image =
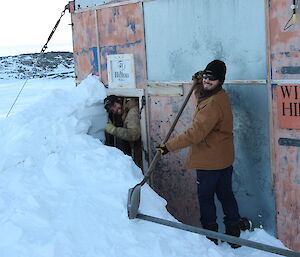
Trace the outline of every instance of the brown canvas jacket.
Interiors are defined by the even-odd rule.
[[[189,169],[201,169],[208,170],[223,169],[228,167],[233,164],[234,158],[233,132],[233,120],[229,97],[223,88],[215,94],[205,99],[198,101],[193,119],[192,126],[183,133],[168,141],[166,145],[169,151],[173,151],[190,146],[186,162],[185,167]]]
[[[140,138],[141,134],[140,122],[139,115],[138,103],[134,99],[130,99],[123,104],[122,121],[123,119],[123,127],[116,127],[116,129],[114,133],[114,135],[126,141],[132,142],[137,140]]]

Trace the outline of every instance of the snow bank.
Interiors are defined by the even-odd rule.
[[[228,256],[270,256],[272,255],[244,247],[234,250],[225,243],[217,247],[205,237],[144,221],[128,219],[126,207],[128,190],[142,179],[141,171],[130,158],[117,149],[103,145],[100,140],[87,135],[93,123],[90,113],[92,107],[101,105],[106,95],[104,87],[99,82],[97,77],[90,76],[77,87],[61,90],[55,90],[47,97],[22,112],[0,121],[0,248],[1,256],[10,257],[107,257],[111,256],[116,257],[154,257],[178,256],[182,257],[205,256],[209,257]],[[165,210],[165,202],[146,185],[142,188],[142,195],[140,211],[147,214],[173,220],[172,216]],[[262,229],[251,233],[243,233],[246,238],[281,246],[280,242],[267,234]],[[105,112],[99,108],[99,115],[104,125],[107,118]]]

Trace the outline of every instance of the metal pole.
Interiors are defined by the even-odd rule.
[[[137,218],[148,221],[167,226],[187,231],[214,238],[222,240],[228,242],[249,247],[268,252],[290,257],[300,257],[300,253],[294,251],[276,247],[256,242],[244,239],[231,236],[225,234],[204,229],[180,223],[154,217],[142,214],[137,214]]]

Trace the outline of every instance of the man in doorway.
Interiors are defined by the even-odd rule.
[[[115,95],[110,95],[104,99],[104,106],[107,111],[111,114],[116,115],[121,117],[122,123],[121,127],[116,126],[110,121],[106,124],[105,130],[107,133],[126,141],[129,142],[131,150],[131,155],[136,164],[141,168],[141,140],[140,142],[141,133],[138,103],[137,99],[125,99],[123,100]]]
[[[216,208],[214,200],[215,193],[219,201],[221,202],[224,214],[224,222],[226,229],[226,234],[238,237],[240,236],[240,217],[237,203],[232,190],[232,178],[234,155],[233,132],[233,119],[229,97],[222,87],[225,79],[226,70],[226,66],[224,62],[219,60],[214,60],[207,65],[204,71],[197,72],[193,77],[193,82],[198,85],[195,94],[197,98],[197,104],[191,127],[181,134],[171,139],[164,145],[160,145],[157,149],[163,155],[185,147],[190,147],[185,166],[189,169],[195,169],[197,174],[197,187],[201,216],[200,220],[203,228],[214,231],[218,231]],[[218,239],[208,238],[216,244],[218,244]],[[235,249],[240,245],[233,244],[229,244]]]

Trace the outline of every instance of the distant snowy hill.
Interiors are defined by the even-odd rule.
[[[74,77],[74,64],[73,53],[69,52],[48,52],[40,54],[39,53],[29,54],[23,54],[15,56],[0,57],[0,80],[22,79],[33,78],[61,78],[61,79]]]

